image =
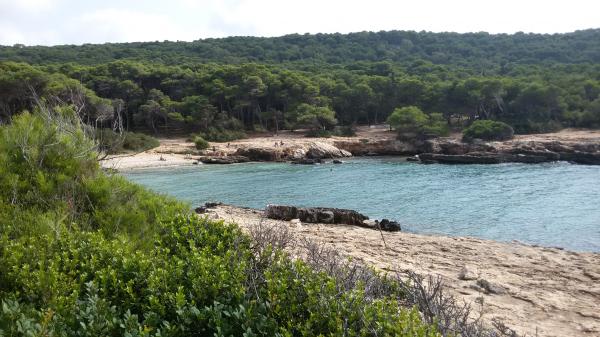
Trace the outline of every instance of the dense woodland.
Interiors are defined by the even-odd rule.
[[[250,130],[257,131],[293,128],[333,129],[334,125],[370,124],[384,122],[395,108],[415,106],[427,114],[440,114],[450,127],[461,128],[478,119],[500,120],[510,124],[519,134],[552,131],[565,127],[600,127],[600,30],[587,30],[566,34],[542,35],[536,34],[492,35],[485,33],[464,34],[392,31],[375,33],[292,35],[275,38],[238,37],[200,40],[193,42],[158,42],[46,47],[0,47],[0,120],[7,121],[13,114],[32,108],[34,95],[80,106],[88,121],[107,127],[116,120],[122,121],[127,130],[151,133],[202,132],[212,140],[226,140],[240,135],[237,131]]]

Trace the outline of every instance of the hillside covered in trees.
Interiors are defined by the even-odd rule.
[[[87,120],[101,126],[109,126],[120,120],[127,130],[151,133],[200,132],[208,139],[225,141],[239,136],[245,130],[277,130],[283,128],[307,128],[333,130],[335,125],[370,124],[384,122],[394,109],[413,106],[436,118],[443,118],[450,127],[461,128],[479,119],[499,120],[509,124],[519,133],[552,132],[564,127],[600,127],[600,30],[586,30],[572,33],[547,35],[521,33],[493,35],[485,33],[463,34],[395,31],[374,33],[291,35],[276,38],[236,37],[185,42],[154,42],[50,47],[18,45],[0,48],[0,120],[6,122],[13,114],[33,108],[33,95],[79,106]]]

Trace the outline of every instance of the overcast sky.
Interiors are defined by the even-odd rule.
[[[277,0],[104,0],[0,0],[0,45],[11,45],[18,43],[29,45],[81,44],[86,43],[177,40],[193,41],[200,38],[238,35],[267,36],[278,36],[291,33],[321,33],[391,30],[414,30],[467,32],[484,31],[495,33],[511,33],[519,31],[543,33],[568,32],[580,29],[600,27],[600,1],[596,0],[497,0],[493,1],[483,0],[305,0],[297,1]]]

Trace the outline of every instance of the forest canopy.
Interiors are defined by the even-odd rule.
[[[122,120],[127,130],[151,133],[202,133],[207,140],[232,139],[222,133],[236,131],[230,135],[242,135],[244,130],[278,130],[307,124],[306,111],[332,111],[335,118],[328,118],[327,127],[334,121],[341,125],[382,123],[397,108],[415,106],[435,120],[444,119],[449,127],[461,129],[480,119],[502,121],[512,126],[517,133],[547,132],[566,127],[600,127],[600,29],[563,34],[498,34],[476,33],[466,34],[399,31],[344,34],[289,35],[275,38],[239,37],[200,40],[192,42],[153,42],[49,47],[20,45],[0,47],[0,121],[7,122],[12,115],[33,107],[32,94],[42,97],[80,106],[89,120],[101,126],[107,126],[116,119]]]

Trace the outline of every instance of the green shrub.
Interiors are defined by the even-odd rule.
[[[204,150],[209,148],[210,146],[209,142],[205,140],[205,139],[199,136],[195,136],[193,141],[195,145],[196,149],[200,150]]]
[[[402,309],[394,296],[371,298],[366,296],[362,285],[346,291],[334,278],[323,272],[316,272],[302,261],[290,259],[286,254],[269,248],[258,256],[253,254],[249,238],[236,226],[194,217],[178,216],[165,223],[152,238],[152,250],[139,250],[127,239],[108,239],[98,233],[65,232],[61,234],[10,240],[0,235],[0,297],[4,300],[0,318],[0,329],[11,334],[16,318],[25,322],[29,332],[45,330],[56,335],[73,336],[122,335],[128,333],[150,336],[184,336],[201,335],[242,336],[343,335],[346,330],[357,336],[385,335],[406,336],[438,336],[435,328],[422,322],[416,310]]]
[[[473,122],[470,126],[463,131],[463,140],[470,141],[474,139],[493,140],[507,140],[512,138],[514,134],[513,128],[509,125],[505,123],[497,121],[487,120],[478,120]]]
[[[354,126],[352,125],[346,125],[344,126],[340,126],[336,127],[334,131],[334,135],[344,137],[351,137],[356,136],[356,131]]]
[[[141,152],[160,146],[159,141],[155,138],[145,134],[125,131],[121,136],[110,129],[96,129],[96,137],[100,150],[109,154],[115,154],[129,152]]]
[[[23,113],[14,117],[11,123],[0,128],[0,231],[12,237],[60,231],[67,227],[75,227],[81,230],[97,230],[111,236],[127,233],[134,235],[143,235],[153,232],[161,219],[168,218],[189,208],[185,204],[153,193],[118,176],[110,176],[103,173],[98,164],[94,143],[87,138],[79,126],[72,121],[63,120],[60,127],[38,114]]]
[[[242,139],[246,137],[246,135],[243,131],[237,130],[232,130],[213,127],[210,127],[205,131],[200,132],[192,136],[199,136],[209,141],[216,142],[229,142],[238,139]]]
[[[522,134],[529,134],[542,133],[555,132],[561,130],[564,126],[559,122],[554,120],[542,121],[522,120],[518,120],[511,124],[514,128],[515,133]]]
[[[328,138],[332,136],[332,132],[327,130],[319,129],[310,129],[305,135],[305,137],[322,138]]]
[[[428,115],[415,106],[409,106],[395,109],[392,114],[388,117],[387,122],[391,127],[395,128],[400,139],[404,139],[425,138],[447,136],[449,133],[449,129],[446,121],[440,113],[432,113]]]
[[[422,133],[428,137],[441,137],[448,136],[450,132],[447,121],[444,119],[442,114],[438,113],[432,113],[428,116],[428,120],[426,124],[422,126]]]
[[[421,321],[419,312],[399,306],[400,292],[388,292],[367,296],[362,282],[350,286],[322,271],[318,271],[270,246],[259,250],[237,225],[213,221],[190,214],[188,206],[146,190],[119,177],[106,175],[97,164],[92,142],[87,139],[77,124],[64,123],[59,127],[41,116],[26,113],[14,118],[11,124],[0,127],[0,336],[312,336],[337,336],[347,334],[358,336],[439,336],[435,327]]]

